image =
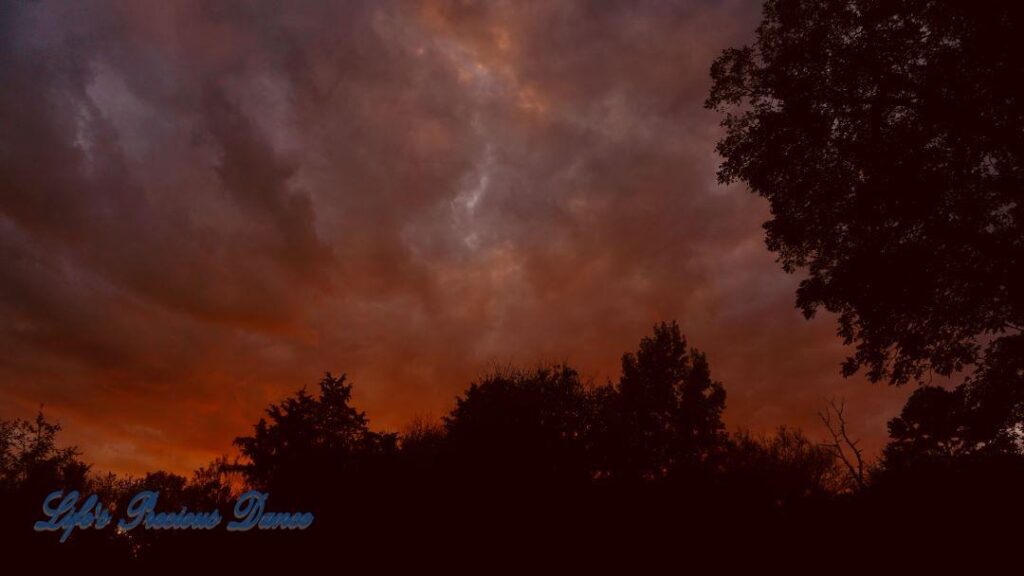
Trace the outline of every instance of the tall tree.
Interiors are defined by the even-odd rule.
[[[318,492],[356,479],[381,456],[393,453],[396,448],[396,435],[375,432],[369,429],[366,415],[350,405],[352,388],[344,374],[336,378],[329,371],[319,383],[319,395],[315,397],[302,390],[278,404],[271,405],[255,427],[253,435],[238,438],[234,441],[248,462],[242,468],[248,482],[254,487],[294,498],[300,503],[316,498]]]
[[[753,45],[727,49],[712,65],[713,85],[706,106],[724,113],[725,136],[716,148],[724,158],[718,177],[724,183],[741,181],[770,202],[772,218],[765,224],[768,244],[787,271],[807,269],[797,294],[797,304],[808,317],[821,307],[838,314],[840,335],[857,349],[843,366],[846,375],[865,367],[870,378],[898,383],[926,379],[930,371],[946,375],[980,362],[983,366],[1007,357],[985,352],[987,344],[1019,334],[1024,326],[1024,97],[1018,82],[1024,75],[1024,53],[1018,42],[1024,30],[1024,4],[1013,0],[954,2],[940,0],[768,0]]]
[[[689,349],[677,323],[655,325],[653,336],[643,337],[636,353],[628,353],[622,357],[622,374],[616,389],[605,392],[606,408],[604,418],[604,451],[609,459],[609,474],[620,479],[633,480],[663,478],[675,470],[699,465],[724,444],[725,434],[721,416],[725,403],[725,392],[721,384],[711,379],[709,366],[705,355],[696,349]]]

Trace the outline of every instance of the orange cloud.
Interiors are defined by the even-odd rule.
[[[816,429],[815,412],[830,394],[847,395],[855,426],[877,446],[902,393],[838,378],[843,353],[827,317],[806,323],[792,307],[795,279],[782,274],[760,240],[766,206],[744,190],[715,184],[717,118],[700,107],[708,87],[708,65],[721,48],[747,40],[756,21],[756,5],[742,1],[590,3],[385,2],[179,2],[23,3],[8,9],[0,34],[0,255],[0,416],[27,415],[43,402],[99,469],[138,472],[158,467],[184,472],[227,450],[269,403],[316,381],[323,370],[346,371],[356,384],[355,400],[379,427],[396,430],[417,414],[440,416],[472,378],[493,364],[568,360],[599,383],[616,376],[618,361],[659,320],[677,318],[727,386],[729,423],[763,430],[785,423]]]

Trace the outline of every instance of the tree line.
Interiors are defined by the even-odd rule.
[[[304,389],[268,408],[249,434],[236,439],[238,458],[223,457],[187,477],[158,470],[137,478],[93,472],[74,447],[59,446],[59,426],[43,418],[0,422],[0,506],[6,513],[3,540],[52,558],[91,558],[114,564],[160,566],[176,561],[185,550],[238,561],[261,549],[316,558],[344,547],[351,558],[393,546],[435,553],[454,543],[476,555],[507,549],[520,538],[525,554],[551,546],[564,555],[571,543],[592,551],[597,543],[640,545],[683,538],[695,545],[711,546],[721,530],[759,531],[795,530],[814,540],[814,527],[824,524],[841,531],[879,521],[874,513],[920,520],[936,513],[945,517],[985,512],[973,506],[998,500],[1003,507],[1019,505],[1018,484],[1024,477],[1024,456],[1019,442],[979,444],[948,418],[957,391],[922,387],[890,425],[891,441],[878,462],[865,462],[846,424],[842,405],[834,403],[823,413],[832,441],[816,442],[801,431],[783,427],[773,434],[728,433],[722,421],[727,392],[712,376],[707,355],[690,346],[675,322],[657,324],[635,351],[624,355],[618,381],[593,386],[567,365],[494,370],[468,386],[440,422],[415,422],[402,433],[378,432],[351,402],[352,386],[343,375],[326,374],[312,393]],[[64,545],[48,534],[31,532],[44,496],[57,488],[96,494],[117,513],[139,490],[159,490],[162,507],[230,510],[234,496],[251,487],[268,493],[273,507],[314,512],[316,520],[309,532],[234,535],[209,532],[79,531]]]

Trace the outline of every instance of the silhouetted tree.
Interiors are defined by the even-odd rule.
[[[848,480],[852,483],[854,488],[863,489],[867,483],[867,470],[863,450],[859,445],[861,439],[855,439],[851,437],[845,413],[845,401],[830,399],[823,412],[818,413],[831,438],[831,442],[826,444],[836,458],[846,468]]]
[[[566,366],[552,366],[529,371],[511,369],[495,371],[470,386],[456,401],[456,406],[444,419],[448,447],[460,464],[487,475],[489,481],[539,484],[557,484],[589,481],[591,473],[588,457],[588,448],[594,416],[594,406],[587,388],[582,384],[576,371]]]
[[[1024,482],[1024,457],[1020,446],[1019,429],[1006,429],[1002,423],[1008,406],[998,407],[990,397],[981,402],[975,395],[979,388],[963,384],[951,389],[925,385],[915,391],[900,414],[889,422],[891,441],[884,451],[880,468],[872,477],[872,483],[865,495],[867,502],[885,514],[919,523],[923,526],[941,526],[952,528],[970,525],[984,535],[997,517],[1016,518],[1024,511],[1024,498],[1019,489]]]
[[[597,393],[603,398],[602,427],[599,440],[605,461],[602,474],[623,482],[664,478],[674,471],[699,469],[725,444],[726,436],[721,416],[725,403],[725,392],[721,384],[711,379],[709,366],[705,355],[697,350],[688,348],[677,323],[655,325],[653,335],[642,339],[637,352],[624,355],[622,359],[622,374],[617,387]]]
[[[887,465],[891,467],[897,465],[909,465],[922,458],[947,460],[973,453],[978,445],[971,436],[969,411],[963,386],[948,390],[935,386],[924,386],[916,390],[908,400],[900,415],[889,422],[890,442],[885,451]]]
[[[92,491],[88,465],[81,460],[77,447],[60,446],[56,438],[62,427],[57,423],[48,421],[40,411],[34,420],[0,420],[0,509],[2,516],[0,523],[0,539],[3,543],[4,561],[10,567],[13,552],[37,562],[44,561],[49,569],[58,569],[85,564],[101,564],[113,570],[130,559],[127,543],[114,537],[111,532],[79,531],[63,544],[52,532],[38,533],[32,531],[33,523],[43,519],[41,508],[44,498],[54,490],[75,491],[87,495]]]
[[[0,420],[0,490],[10,493],[33,487],[66,486],[70,489],[83,487],[89,467],[79,459],[80,453],[76,447],[57,447],[56,436],[61,429],[60,424],[48,422],[40,411],[33,421],[20,419]]]
[[[272,405],[266,410],[268,419],[260,418],[252,436],[238,437],[235,442],[248,462],[241,467],[247,481],[253,487],[279,494],[279,498],[290,498],[295,505],[311,505],[326,492],[345,483],[364,480],[363,474],[379,459],[395,452],[397,440],[396,435],[370,431],[365,414],[350,406],[351,385],[345,383],[345,374],[335,378],[328,372],[319,384],[319,396],[315,397],[302,390],[279,404]]]
[[[1021,445],[1019,386],[1008,387],[1000,376],[988,387],[987,372],[973,385],[963,384],[952,389],[930,386],[919,387],[908,400],[900,415],[889,422],[890,442],[884,452],[884,463],[890,470],[918,466],[954,466],[957,460],[991,456],[1024,457]]]
[[[768,0],[753,45],[725,50],[712,67],[713,88],[705,105],[724,112],[725,137],[717,145],[724,160],[718,178],[724,183],[741,181],[770,202],[772,218],[765,225],[768,243],[786,270],[807,269],[796,302],[808,317],[821,307],[839,315],[840,335],[857,349],[844,365],[846,375],[866,366],[869,378],[900,383],[924,378],[931,371],[946,375],[981,360],[986,366],[1005,358],[983,352],[982,343],[1020,333],[1024,323],[1024,132],[1024,94],[1017,80],[1024,75],[1024,53],[1018,42],[1024,30],[1024,4],[1011,0],[987,2],[950,2],[942,0]]]

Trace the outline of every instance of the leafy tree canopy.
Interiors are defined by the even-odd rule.
[[[394,451],[396,444],[396,435],[371,431],[365,414],[350,406],[352,388],[344,374],[336,378],[329,371],[319,383],[319,395],[315,397],[302,390],[279,404],[271,405],[255,427],[253,435],[237,438],[235,442],[249,462],[242,469],[251,485],[266,489],[281,488],[280,492],[297,494],[309,492],[298,487],[351,478],[361,470],[367,459]]]
[[[808,275],[799,286],[796,303],[808,317],[821,307],[838,314],[840,335],[857,349],[844,365],[846,375],[865,367],[870,378],[898,383],[925,379],[930,371],[946,375],[985,359],[985,345],[1024,328],[1024,106],[1019,83],[1024,74],[1024,53],[1018,42],[1024,26],[1024,4],[1011,0],[987,2],[950,2],[942,0],[768,0],[753,45],[725,50],[712,66],[713,87],[705,106],[723,112],[726,134],[716,147],[724,159],[718,176],[723,183],[741,181],[770,202],[771,218],[765,225],[768,244],[787,271],[806,269]]]
[[[725,404],[725,390],[719,382],[712,380],[708,361],[702,352],[688,347],[676,322],[656,324],[652,335],[642,339],[636,353],[628,353],[622,357],[622,373],[616,390],[608,391],[602,423],[606,434],[604,452],[609,460],[610,474],[622,478],[659,478],[677,469],[692,468],[714,454],[726,442],[725,429],[721,417]]]

